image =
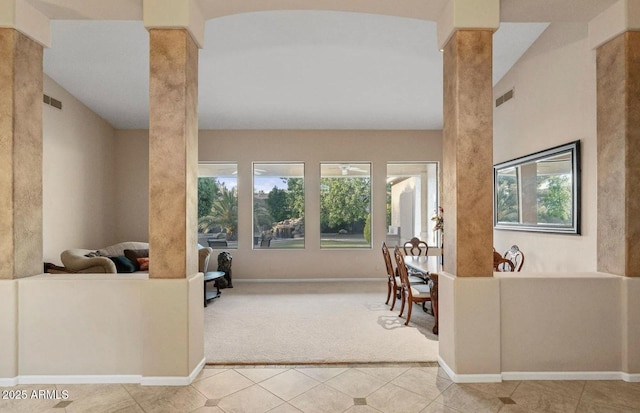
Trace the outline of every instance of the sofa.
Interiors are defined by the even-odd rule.
[[[136,262],[136,257],[143,258],[147,257],[148,263],[148,254],[149,244],[145,242],[122,242],[98,250],[82,249],[72,249],[66,250],[61,253],[61,260],[65,268],[73,272],[82,273],[114,273],[123,272],[146,271],[144,264],[140,267],[140,262]],[[210,258],[213,250],[211,248],[199,246],[199,272],[207,272]],[[128,263],[133,266],[133,271],[129,271]]]

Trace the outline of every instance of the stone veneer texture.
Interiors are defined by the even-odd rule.
[[[196,215],[197,189],[197,140],[198,136],[197,105],[198,48],[186,30],[178,29],[151,29],[150,33],[150,139],[149,143],[150,163],[149,185],[150,191],[149,231],[150,243],[150,278],[182,278],[197,272],[197,219]]]
[[[43,247],[42,224],[42,131],[43,51],[41,46],[14,29],[8,28],[0,28],[0,279],[19,278],[42,273],[42,255]]]
[[[444,259],[446,271],[461,276],[481,277],[493,275],[492,248],[493,238],[493,117],[492,58],[492,30],[462,30],[455,33],[445,47],[444,54],[444,115],[443,148],[444,177],[443,194],[446,221]]]
[[[635,251],[640,241],[640,174],[640,32],[632,31],[621,34],[597,49],[597,59],[598,189],[598,253],[597,266],[598,271],[629,276],[640,276],[640,255]]]

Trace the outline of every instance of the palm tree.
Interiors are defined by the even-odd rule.
[[[210,214],[200,218],[198,224],[200,229],[203,233],[207,233],[216,227],[219,226],[225,229],[228,241],[237,239],[238,215],[238,205],[236,188],[228,189],[223,185],[219,187],[217,195],[212,204]]]

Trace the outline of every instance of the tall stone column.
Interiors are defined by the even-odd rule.
[[[438,23],[438,37],[443,56],[444,96],[443,162],[444,254],[444,271],[439,278],[439,362],[455,381],[465,381],[464,375],[482,375],[484,381],[500,381],[501,362],[500,343],[500,291],[499,280],[493,278],[493,190],[493,98],[492,75],[492,35],[499,26],[499,0],[449,0]]]
[[[640,149],[640,31],[626,31],[597,48],[597,92],[598,156],[598,250],[597,267],[598,271],[633,277],[640,277],[640,255],[637,250],[640,243]]]
[[[13,279],[43,273],[42,192],[42,140],[43,46],[13,28],[0,28],[0,279]]]
[[[444,119],[443,142],[443,204],[445,216],[445,270],[459,277],[491,277],[493,273],[492,255],[493,233],[493,137],[492,30],[456,30],[444,48]]]
[[[150,29],[150,71],[149,186],[149,208],[150,278],[184,278],[197,273],[197,155],[198,126],[197,109],[198,47],[186,29]]]

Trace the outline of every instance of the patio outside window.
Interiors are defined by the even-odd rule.
[[[321,163],[320,199],[320,216],[321,248],[371,248],[371,163]]]
[[[253,205],[254,249],[279,248],[304,248],[304,237],[305,233],[304,218],[304,208],[305,204],[304,191],[304,163],[254,163],[253,168]]]
[[[201,163],[198,167],[198,244],[215,248],[236,249],[238,244],[238,202],[237,179],[237,163]]]
[[[438,209],[438,188],[437,163],[387,163],[387,220],[388,230],[386,241],[388,246],[402,245],[413,237],[417,237],[421,240],[426,241],[429,246],[440,247],[441,239],[441,234],[433,230],[434,223],[431,219]]]

